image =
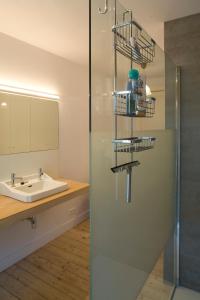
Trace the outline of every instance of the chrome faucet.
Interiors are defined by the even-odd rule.
[[[23,177],[16,177],[16,174],[15,173],[11,173],[11,184],[13,188],[15,186],[15,182],[16,180],[20,180],[20,183],[24,182],[23,181]]]
[[[42,179],[42,175],[44,174],[42,168],[39,168],[39,179]]]

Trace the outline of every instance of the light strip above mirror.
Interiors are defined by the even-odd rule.
[[[58,95],[45,92],[37,91],[23,88],[19,87],[10,86],[8,85],[4,85],[0,84],[0,92],[11,93],[24,95],[37,97],[42,98],[48,99],[51,100],[58,100],[61,98]]]

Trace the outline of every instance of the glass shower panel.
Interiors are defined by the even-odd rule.
[[[91,124],[90,141],[91,187],[90,195],[91,213],[91,287],[90,300],[126,300],[141,299],[169,300],[172,294],[175,280],[174,265],[174,241],[176,222],[176,107],[175,97],[176,68],[156,44],[154,61],[147,64],[146,68],[142,68],[140,64],[127,58],[119,52],[115,52],[113,26],[125,22],[130,22],[128,14],[123,14],[127,11],[118,1],[112,0],[108,1],[108,11],[104,14],[99,13],[99,8],[104,11],[104,0],[95,0],[90,3],[91,8],[90,31],[91,40],[90,51],[90,87],[90,108],[91,112],[90,119]],[[146,77],[147,83],[151,90],[151,97],[155,98],[155,115],[150,118],[144,117],[117,116],[115,110],[116,92],[126,90],[128,71],[132,68],[136,69]],[[137,137],[137,141],[142,138],[152,137],[153,148],[140,152],[130,151],[119,151],[112,142],[117,138],[121,139]],[[113,173],[110,169],[135,161],[141,163],[132,169],[131,185],[127,187],[127,172],[122,167],[119,172]],[[131,189],[130,199],[127,199],[127,188]]]

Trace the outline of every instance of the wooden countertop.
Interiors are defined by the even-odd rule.
[[[0,229],[4,226],[10,225],[18,220],[22,220],[31,216],[43,210],[64,202],[82,194],[86,193],[89,189],[89,184],[85,183],[82,183],[70,180],[61,180],[69,183],[69,189],[63,192],[58,193],[42,199],[29,203],[22,202],[18,200],[8,197],[0,195]]]

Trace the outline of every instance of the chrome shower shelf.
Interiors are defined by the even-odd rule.
[[[118,91],[120,92],[115,92],[113,93],[114,99],[114,111],[115,115],[125,116],[130,117],[152,117],[155,113],[155,103],[156,99],[152,97],[141,97],[141,95],[138,95],[130,91]]]
[[[135,21],[132,21],[124,23],[115,25],[112,29],[115,35],[114,43],[117,51],[143,67],[145,67],[147,64],[152,62],[155,56],[155,41],[149,37]]]
[[[116,152],[130,153],[134,152],[138,152],[151,149],[154,147],[156,139],[155,137],[134,137],[130,138],[116,139],[113,140],[114,150]]]

